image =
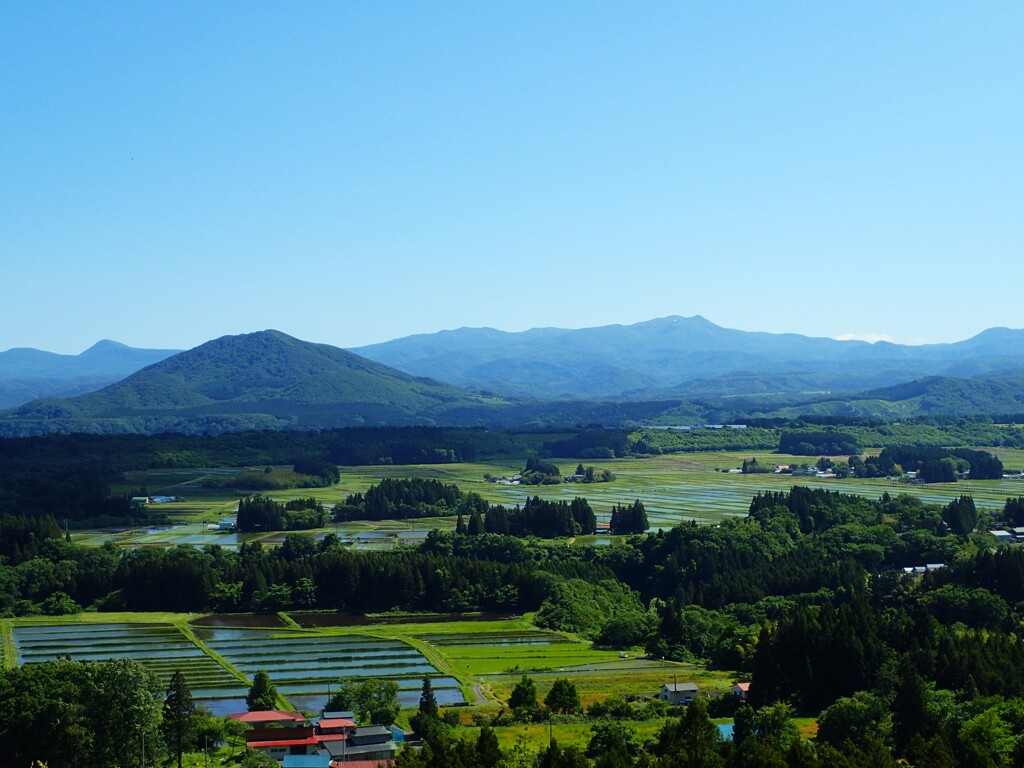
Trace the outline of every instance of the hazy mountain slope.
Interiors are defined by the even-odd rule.
[[[140,369],[176,354],[178,350],[138,349],[104,339],[78,355],[64,355],[28,348],[15,348],[0,353],[0,409],[14,407],[42,397],[66,397],[93,391],[120,380]]]
[[[929,377],[839,397],[821,393],[790,394],[704,399],[700,401],[710,414],[734,418],[757,416],[792,418],[804,415],[873,417],[889,419],[935,416],[998,416],[1024,413],[1024,374],[975,378]]]

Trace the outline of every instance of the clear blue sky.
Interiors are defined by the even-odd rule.
[[[1024,327],[1021,280],[1024,217],[1024,3],[944,2],[659,3],[133,2],[7,2],[0,12],[0,350],[23,345],[76,354],[103,337],[142,347],[188,348],[218,336],[274,328],[308,340],[348,347],[460,326],[581,327],[698,313],[725,327],[830,336],[878,334],[910,342],[959,340],[990,326]]]

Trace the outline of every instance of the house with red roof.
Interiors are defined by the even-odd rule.
[[[350,713],[331,713],[311,721],[299,713],[276,710],[247,712],[230,715],[230,719],[245,723],[251,727],[246,735],[246,746],[292,768],[314,768],[313,759],[322,768],[339,765],[349,768],[379,768],[392,765],[398,748],[389,729],[378,726],[358,727],[353,719],[343,716]]]

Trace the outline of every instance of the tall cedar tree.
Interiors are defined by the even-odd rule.
[[[177,670],[171,677],[163,706],[163,715],[161,727],[165,742],[173,755],[176,756],[178,768],[182,768],[182,755],[190,741],[192,722],[196,709],[189,686],[182,672]]]
[[[435,695],[432,690],[432,684],[429,677],[426,675],[423,679],[421,695],[419,702],[419,714],[433,718],[438,718],[438,706]]]

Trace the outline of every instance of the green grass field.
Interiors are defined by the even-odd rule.
[[[326,504],[342,503],[348,494],[363,490],[385,478],[425,477],[456,484],[464,491],[474,491],[492,503],[521,504],[530,496],[566,501],[578,495],[586,496],[600,519],[607,521],[612,505],[643,500],[652,528],[665,528],[691,521],[706,524],[746,514],[752,496],[758,492],[784,490],[798,484],[878,498],[883,493],[907,493],[928,502],[944,504],[962,494],[972,495],[981,510],[998,511],[1008,497],[1024,495],[1024,480],[969,481],[950,484],[913,485],[881,479],[821,479],[780,474],[734,475],[727,471],[740,466],[744,459],[755,458],[763,465],[807,463],[809,458],[766,452],[717,452],[581,462],[610,470],[617,476],[614,482],[547,486],[504,486],[484,481],[484,475],[512,475],[523,467],[521,463],[470,463],[435,465],[341,467],[341,481],[333,487],[267,492],[280,501],[312,495]],[[215,543],[233,547],[246,540],[260,539],[270,546],[281,540],[281,535],[228,535],[208,532],[205,525],[234,514],[240,493],[202,488],[204,477],[224,478],[250,473],[251,469],[184,470],[178,469],[128,473],[124,490],[146,486],[150,493],[186,497],[186,501],[158,505],[181,527],[170,531],[138,529],[121,532],[97,531],[72,534],[78,542],[99,545],[109,540],[127,546],[188,544],[200,546]],[[403,531],[454,528],[455,518],[342,523],[323,530],[352,538],[365,531],[383,532],[395,537]],[[994,449],[1008,467],[1024,467],[1024,450]],[[574,469],[579,460],[562,459],[558,463],[565,474]],[[584,538],[578,544],[609,543],[608,537]],[[393,547],[394,539],[379,546]]]

